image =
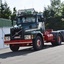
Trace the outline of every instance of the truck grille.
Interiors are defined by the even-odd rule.
[[[22,29],[20,28],[13,28],[10,30],[11,36],[11,40],[22,39],[23,39],[23,33],[24,33]]]

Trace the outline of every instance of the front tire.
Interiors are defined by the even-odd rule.
[[[10,44],[10,49],[14,52],[19,50],[19,45],[15,44]]]
[[[43,48],[44,43],[43,42],[43,38],[42,38],[39,36],[37,36],[33,41],[33,46],[34,50],[37,50],[35,51],[40,50]]]

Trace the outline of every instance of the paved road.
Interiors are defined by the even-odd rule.
[[[11,52],[9,48],[3,49],[0,50],[0,64],[64,64],[64,44],[61,44],[63,45],[53,47],[50,45],[46,45],[45,48],[39,51],[35,51],[31,48],[33,47],[27,48],[22,49],[22,48],[17,52]]]

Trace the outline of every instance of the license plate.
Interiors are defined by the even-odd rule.
[[[20,38],[20,36],[16,36],[13,38]]]

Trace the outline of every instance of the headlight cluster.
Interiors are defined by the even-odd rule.
[[[10,36],[5,36],[4,39],[4,41],[10,41]]]
[[[25,35],[25,39],[33,39],[33,35]]]

